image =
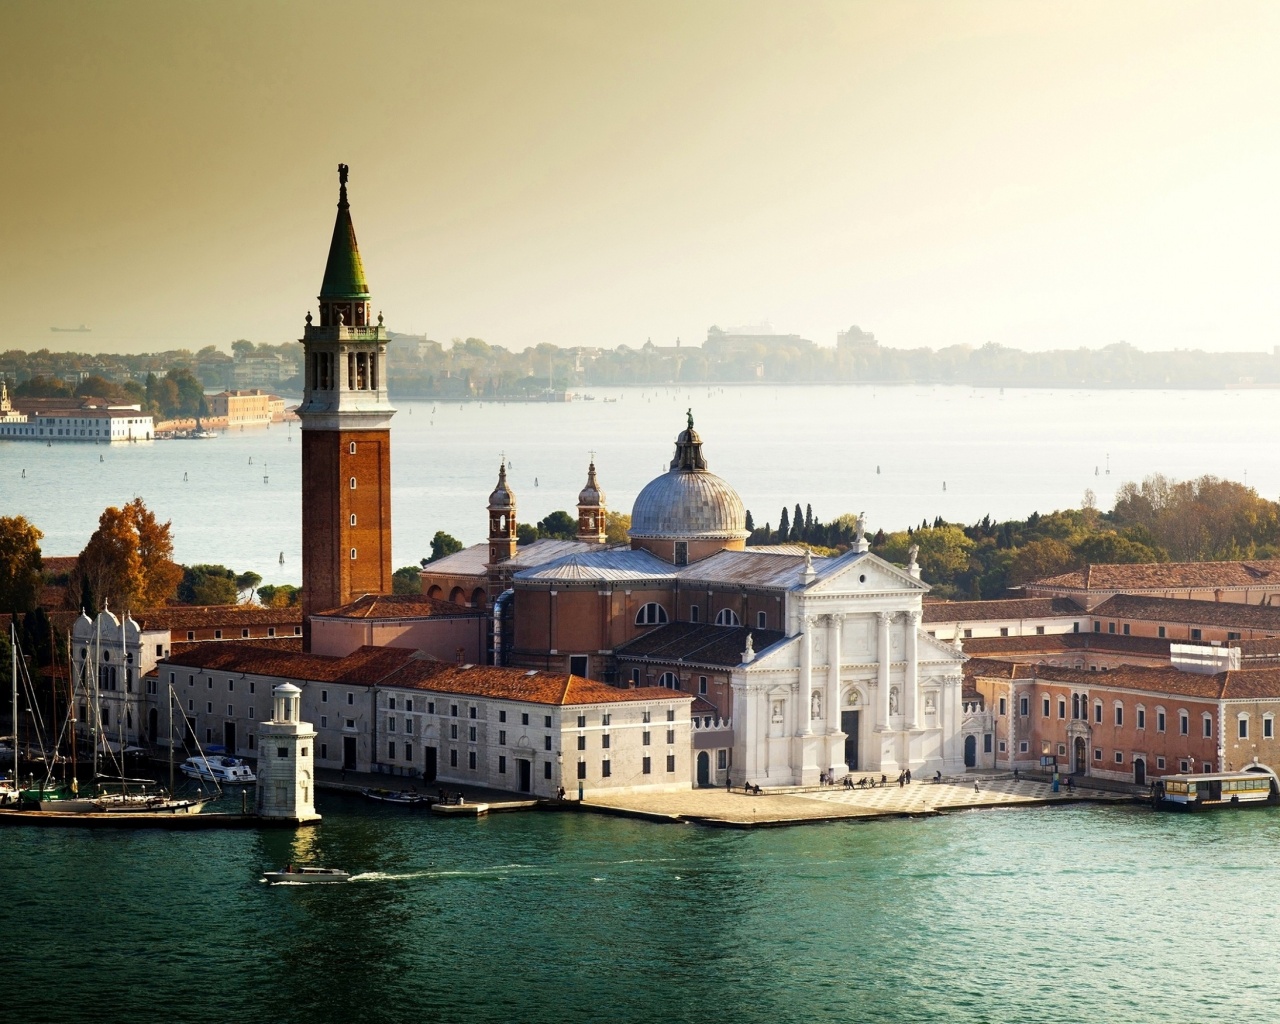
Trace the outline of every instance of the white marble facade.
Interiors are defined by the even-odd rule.
[[[808,567],[787,594],[788,637],[762,652],[747,651],[732,677],[735,735],[732,780],[763,786],[817,785],[823,773],[894,776],[907,767],[917,776],[963,771],[962,651],[921,631],[922,598],[927,589],[914,565],[902,570],[865,550],[856,550],[822,563],[820,572]]]

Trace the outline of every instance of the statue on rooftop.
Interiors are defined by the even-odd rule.
[[[691,407],[687,410],[687,429],[692,430],[694,426],[694,422],[692,414]]]

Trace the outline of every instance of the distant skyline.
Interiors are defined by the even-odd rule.
[[[0,347],[122,351],[296,340],[319,287],[337,195],[336,164],[350,164],[352,212],[374,299],[391,329],[448,340],[471,335],[516,351],[532,345],[701,344],[709,327],[763,322],[827,345],[855,322],[892,348],[995,343],[1032,350],[1128,343],[1144,349],[1269,350],[1280,341],[1280,132],[1280,4],[1240,2],[714,2],[368,2],[15,2],[7,3],[0,125],[8,144],[0,270],[8,300]]]

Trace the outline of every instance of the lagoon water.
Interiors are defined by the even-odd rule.
[[[107,832],[12,827],[0,832],[0,926],[7,970],[3,1019],[22,1022],[103,1020],[328,1022],[439,1021],[1010,1022],[1269,1022],[1280,1004],[1279,810],[1195,816],[1160,815],[1143,808],[1062,807],[964,813],[935,818],[738,832],[572,814],[509,814],[465,822],[372,807],[332,795],[321,802],[325,819],[315,830],[205,833]],[[266,886],[259,872],[287,861],[338,865],[361,874],[346,886]]]
[[[1280,465],[1274,457],[1275,391],[1097,391],[990,389],[948,386],[833,385],[592,389],[595,400],[560,404],[398,401],[393,427],[393,564],[415,564],[429,553],[431,536],[440,529],[469,544],[484,540],[486,503],[502,452],[510,459],[521,521],[534,522],[556,509],[573,510],[592,450],[612,509],[627,512],[642,485],[664,469],[691,406],[711,469],[735,485],[757,522],[777,524],[781,507],[810,504],[820,520],[865,510],[871,528],[899,529],[939,515],[953,521],[1016,517],[1079,505],[1086,487],[1109,509],[1117,485],[1157,471],[1183,479],[1206,473],[1246,480],[1269,498],[1280,494]],[[46,555],[75,554],[84,546],[103,507],[141,496],[161,518],[172,520],[177,559],[255,570],[269,582],[300,583],[300,478],[298,426],[229,432],[215,440],[104,446],[0,441],[0,515],[24,514],[44,530]]]

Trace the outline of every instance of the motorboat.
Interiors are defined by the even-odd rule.
[[[205,781],[213,781],[223,785],[250,785],[256,783],[257,779],[252,769],[241,759],[224,756],[203,755],[189,758],[181,764],[180,771],[189,778]]]
[[[1264,766],[1256,764],[1242,771],[1214,773],[1168,775],[1158,779],[1152,785],[1151,801],[1155,809],[1188,811],[1211,809],[1273,806],[1280,802],[1280,781],[1275,772]]]
[[[365,788],[360,791],[365,799],[375,802],[411,807],[428,807],[434,799],[414,791],[393,791],[385,789],[377,789]]]
[[[297,867],[287,864],[282,870],[264,872],[264,877],[268,883],[275,884],[281,883],[298,884],[331,883],[348,882],[351,877],[350,873],[334,868],[310,867]]]

